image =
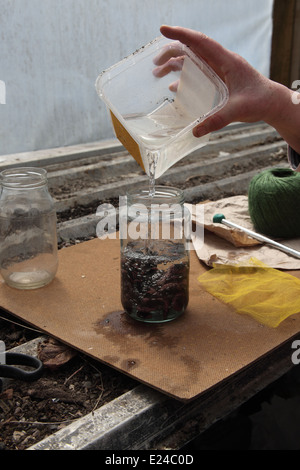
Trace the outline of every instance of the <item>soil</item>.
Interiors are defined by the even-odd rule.
[[[29,383],[20,380],[6,379],[0,392],[0,450],[23,450],[81,417],[89,413],[123,393],[133,388],[136,384],[133,380],[83,355],[47,337],[45,341],[39,348],[38,355],[45,365],[42,377],[36,381]],[[19,324],[5,312],[0,311],[0,340],[4,341],[7,350],[20,345],[40,335],[39,333]]]
[[[62,344],[51,338],[46,337],[45,342],[37,351],[37,356],[42,360],[44,368],[42,377],[34,382],[28,383],[18,380],[6,379],[0,380],[0,450],[24,450],[69,424],[73,421],[92,412],[137,385],[135,381],[128,377]],[[17,347],[44,334],[20,322],[16,318],[0,308],[0,341],[4,341],[6,350]],[[85,209],[80,207],[73,209],[61,217],[61,221],[67,220],[81,216]],[[85,241],[88,238],[76,239],[59,243],[59,249]]]
[[[28,383],[17,380],[10,380],[0,388],[0,450],[24,450],[77,419],[87,414],[137,385],[132,379],[112,369],[52,340],[47,338],[45,343],[38,351],[39,356],[43,358],[44,368],[42,377],[37,381]],[[0,310],[0,340],[4,341],[7,350],[20,345],[40,335],[40,332],[34,330],[25,325],[18,323],[15,318],[4,311]],[[58,222],[69,220],[89,214],[94,213],[94,208],[81,206],[73,208],[65,213],[58,214]],[[207,177],[191,178],[185,182],[185,187],[208,182]],[[264,165],[285,160],[286,156],[281,154],[270,157],[270,162],[264,161]],[[60,243],[59,249],[84,240],[78,239]],[[227,428],[221,422],[221,429],[225,430],[224,434],[229,435]],[[212,443],[216,444],[216,437],[213,433]],[[246,169],[236,168],[236,172],[242,172]],[[196,445],[201,448],[199,440]],[[207,446],[204,440],[203,449]],[[241,437],[241,431],[236,434]]]
[[[91,412],[137,385],[134,380],[53,340],[47,337],[45,342],[39,349],[38,354],[44,362],[44,371],[42,377],[35,382],[27,383],[17,380],[12,380],[5,384],[0,395],[0,450],[24,450],[79,418]],[[299,442],[300,420],[300,372],[297,366],[247,402],[226,418],[219,421],[208,430],[183,448],[180,452],[195,453],[202,450],[300,450]],[[4,311],[0,311],[0,340],[4,340],[8,350],[41,335],[25,325],[17,324],[14,319]]]
[[[268,166],[286,164],[287,158],[286,151],[280,149],[279,151],[271,153],[263,158],[259,163],[250,161],[246,164],[236,164],[229,170],[222,175],[223,178],[241,174],[255,169],[264,168]],[[82,177],[71,181],[62,186],[53,186],[50,194],[58,200],[68,197],[78,191],[82,191],[88,188],[99,187],[99,181],[94,179],[80,176]],[[87,205],[81,205],[77,204],[73,207],[69,208],[65,211],[57,213],[58,222],[62,222],[91,214],[95,214],[97,209],[100,204],[107,203],[117,207],[119,203],[118,197],[105,200],[92,202]],[[176,187],[183,190],[192,187],[215,181],[216,179],[214,175],[200,175],[196,176],[189,176],[182,182],[177,182]],[[237,195],[233,192],[228,191],[224,194],[216,193],[216,199]],[[178,167],[189,162],[188,157],[177,163],[174,167]],[[165,177],[163,185],[168,186],[174,186],[174,182],[168,181]],[[204,201],[196,200],[191,199],[184,201],[192,204]],[[205,158],[218,158],[213,154],[207,154]],[[269,141],[271,143],[278,139],[273,138]],[[143,173],[138,169],[136,175]],[[115,180],[120,179],[116,176]],[[113,183],[114,179],[109,181]]]

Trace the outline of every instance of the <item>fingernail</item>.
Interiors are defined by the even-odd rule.
[[[193,129],[193,135],[196,137],[203,137],[201,136],[205,135],[205,130],[203,126],[199,126]]]

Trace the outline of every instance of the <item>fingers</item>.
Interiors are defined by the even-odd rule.
[[[233,122],[233,118],[230,116],[230,112],[226,112],[226,107],[217,113],[208,118],[202,122],[193,129],[193,135],[196,137],[201,137],[210,133],[221,129],[227,126],[231,122]]]
[[[179,41],[191,48],[196,55],[201,56],[221,77],[223,74],[223,65],[230,56],[230,51],[228,51],[219,43],[200,32],[186,28],[174,26],[176,27],[164,25],[160,28],[161,33],[167,38]]]
[[[178,89],[179,85],[179,80],[178,80],[174,82],[169,85],[169,90],[172,92],[176,93]]]
[[[183,66],[184,58],[185,57],[181,57],[177,58],[174,58],[170,59],[165,63],[153,69],[153,73],[155,76],[160,78],[166,75],[171,72],[181,71]]]
[[[177,72],[178,71],[182,70],[184,58],[182,48],[182,46],[179,42],[178,44],[174,43],[163,47],[159,53],[153,60],[154,64],[158,66],[153,70],[153,74],[157,77],[161,78],[162,77],[173,71]]]
[[[182,45],[179,43],[174,43],[164,46],[157,56],[153,60],[156,65],[161,65],[168,61],[171,58],[178,57],[182,55],[183,54],[182,49]]]
[[[161,33],[165,36],[170,39],[177,40],[190,47],[196,48],[200,47],[203,49],[203,53],[213,54],[218,53],[224,50],[223,46],[203,33],[201,32],[182,27],[175,27],[163,25],[160,29]]]

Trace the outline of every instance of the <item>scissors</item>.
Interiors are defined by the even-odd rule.
[[[24,354],[18,353],[6,352],[5,357],[5,364],[0,364],[0,392],[2,391],[3,383],[2,378],[9,378],[18,379],[23,381],[30,382],[36,380],[41,377],[43,370],[43,364],[38,358]],[[25,370],[15,366],[18,365],[29,366],[32,370]]]

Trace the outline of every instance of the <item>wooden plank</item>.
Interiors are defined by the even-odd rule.
[[[0,170],[8,168],[23,166],[35,166],[39,167],[59,163],[70,161],[74,161],[83,158],[95,156],[100,156],[109,152],[112,153],[119,152],[124,149],[118,140],[113,139],[96,142],[85,143],[71,146],[53,148],[49,149],[3,155],[0,156]]]
[[[300,0],[296,0],[295,14],[294,19],[294,32],[292,52],[291,63],[291,74],[290,79],[291,83],[296,80],[300,80],[300,52],[299,54],[300,48]]]
[[[68,426],[51,435],[42,441],[32,446],[29,450],[118,450],[179,449],[201,434],[217,421],[224,418],[260,391],[294,367],[291,360],[291,340],[284,343],[273,351],[241,370],[235,375],[208,390],[192,403],[183,404],[173,399],[167,398],[158,392],[154,391],[143,385],[137,387]],[[295,336],[293,340],[299,337]]]
[[[273,13],[273,25],[272,46],[270,72],[270,78],[289,87],[291,86],[292,53],[294,37],[295,21],[294,22],[296,7],[300,0],[274,0]]]

